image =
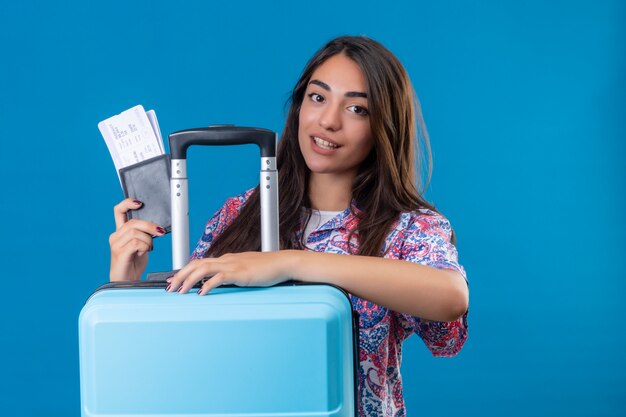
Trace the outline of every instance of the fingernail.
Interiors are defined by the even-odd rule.
[[[179,292],[180,294],[183,289],[183,286],[182,286],[177,290],[178,294]]]
[[[166,287],[165,291],[169,291],[171,287],[171,283]]]
[[[137,205],[141,205],[144,204],[140,201],[135,199],[134,201],[133,199],[133,203]]]
[[[166,232],[163,228],[159,226],[159,227],[156,228],[157,232],[160,234],[165,234]]]
[[[200,295],[202,291],[202,289],[199,289],[197,292],[198,295]]]

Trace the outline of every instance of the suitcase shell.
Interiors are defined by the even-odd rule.
[[[164,291],[165,282],[109,283],[94,293],[81,311],[79,322],[81,401],[82,417],[148,416],[285,416],[354,416],[356,411],[355,350],[359,345],[354,331],[355,319],[347,294],[334,286],[288,284],[265,288],[220,287],[207,296],[197,296],[194,292],[183,295]]]

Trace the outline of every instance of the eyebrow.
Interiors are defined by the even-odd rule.
[[[315,79],[309,82],[309,84],[313,84],[318,86],[325,90],[329,91],[330,93],[331,89],[330,86],[327,84],[319,80]],[[351,91],[345,93],[346,98],[347,97],[355,97],[368,98],[367,93],[363,92]]]

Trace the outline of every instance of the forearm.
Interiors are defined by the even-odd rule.
[[[468,304],[468,289],[464,279],[460,273],[450,270],[442,270],[402,260],[394,260],[375,257],[353,256],[301,251],[290,251],[289,274],[295,279],[307,282],[324,282],[338,286],[359,297],[401,313],[405,313],[429,320],[442,321],[454,321],[466,312]]]

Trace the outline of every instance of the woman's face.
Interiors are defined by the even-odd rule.
[[[313,72],[304,96],[299,115],[299,146],[308,167],[313,174],[329,174],[355,177],[359,166],[372,149],[373,145],[368,108],[368,93],[365,78],[358,64],[343,54],[338,54],[328,59]]]

